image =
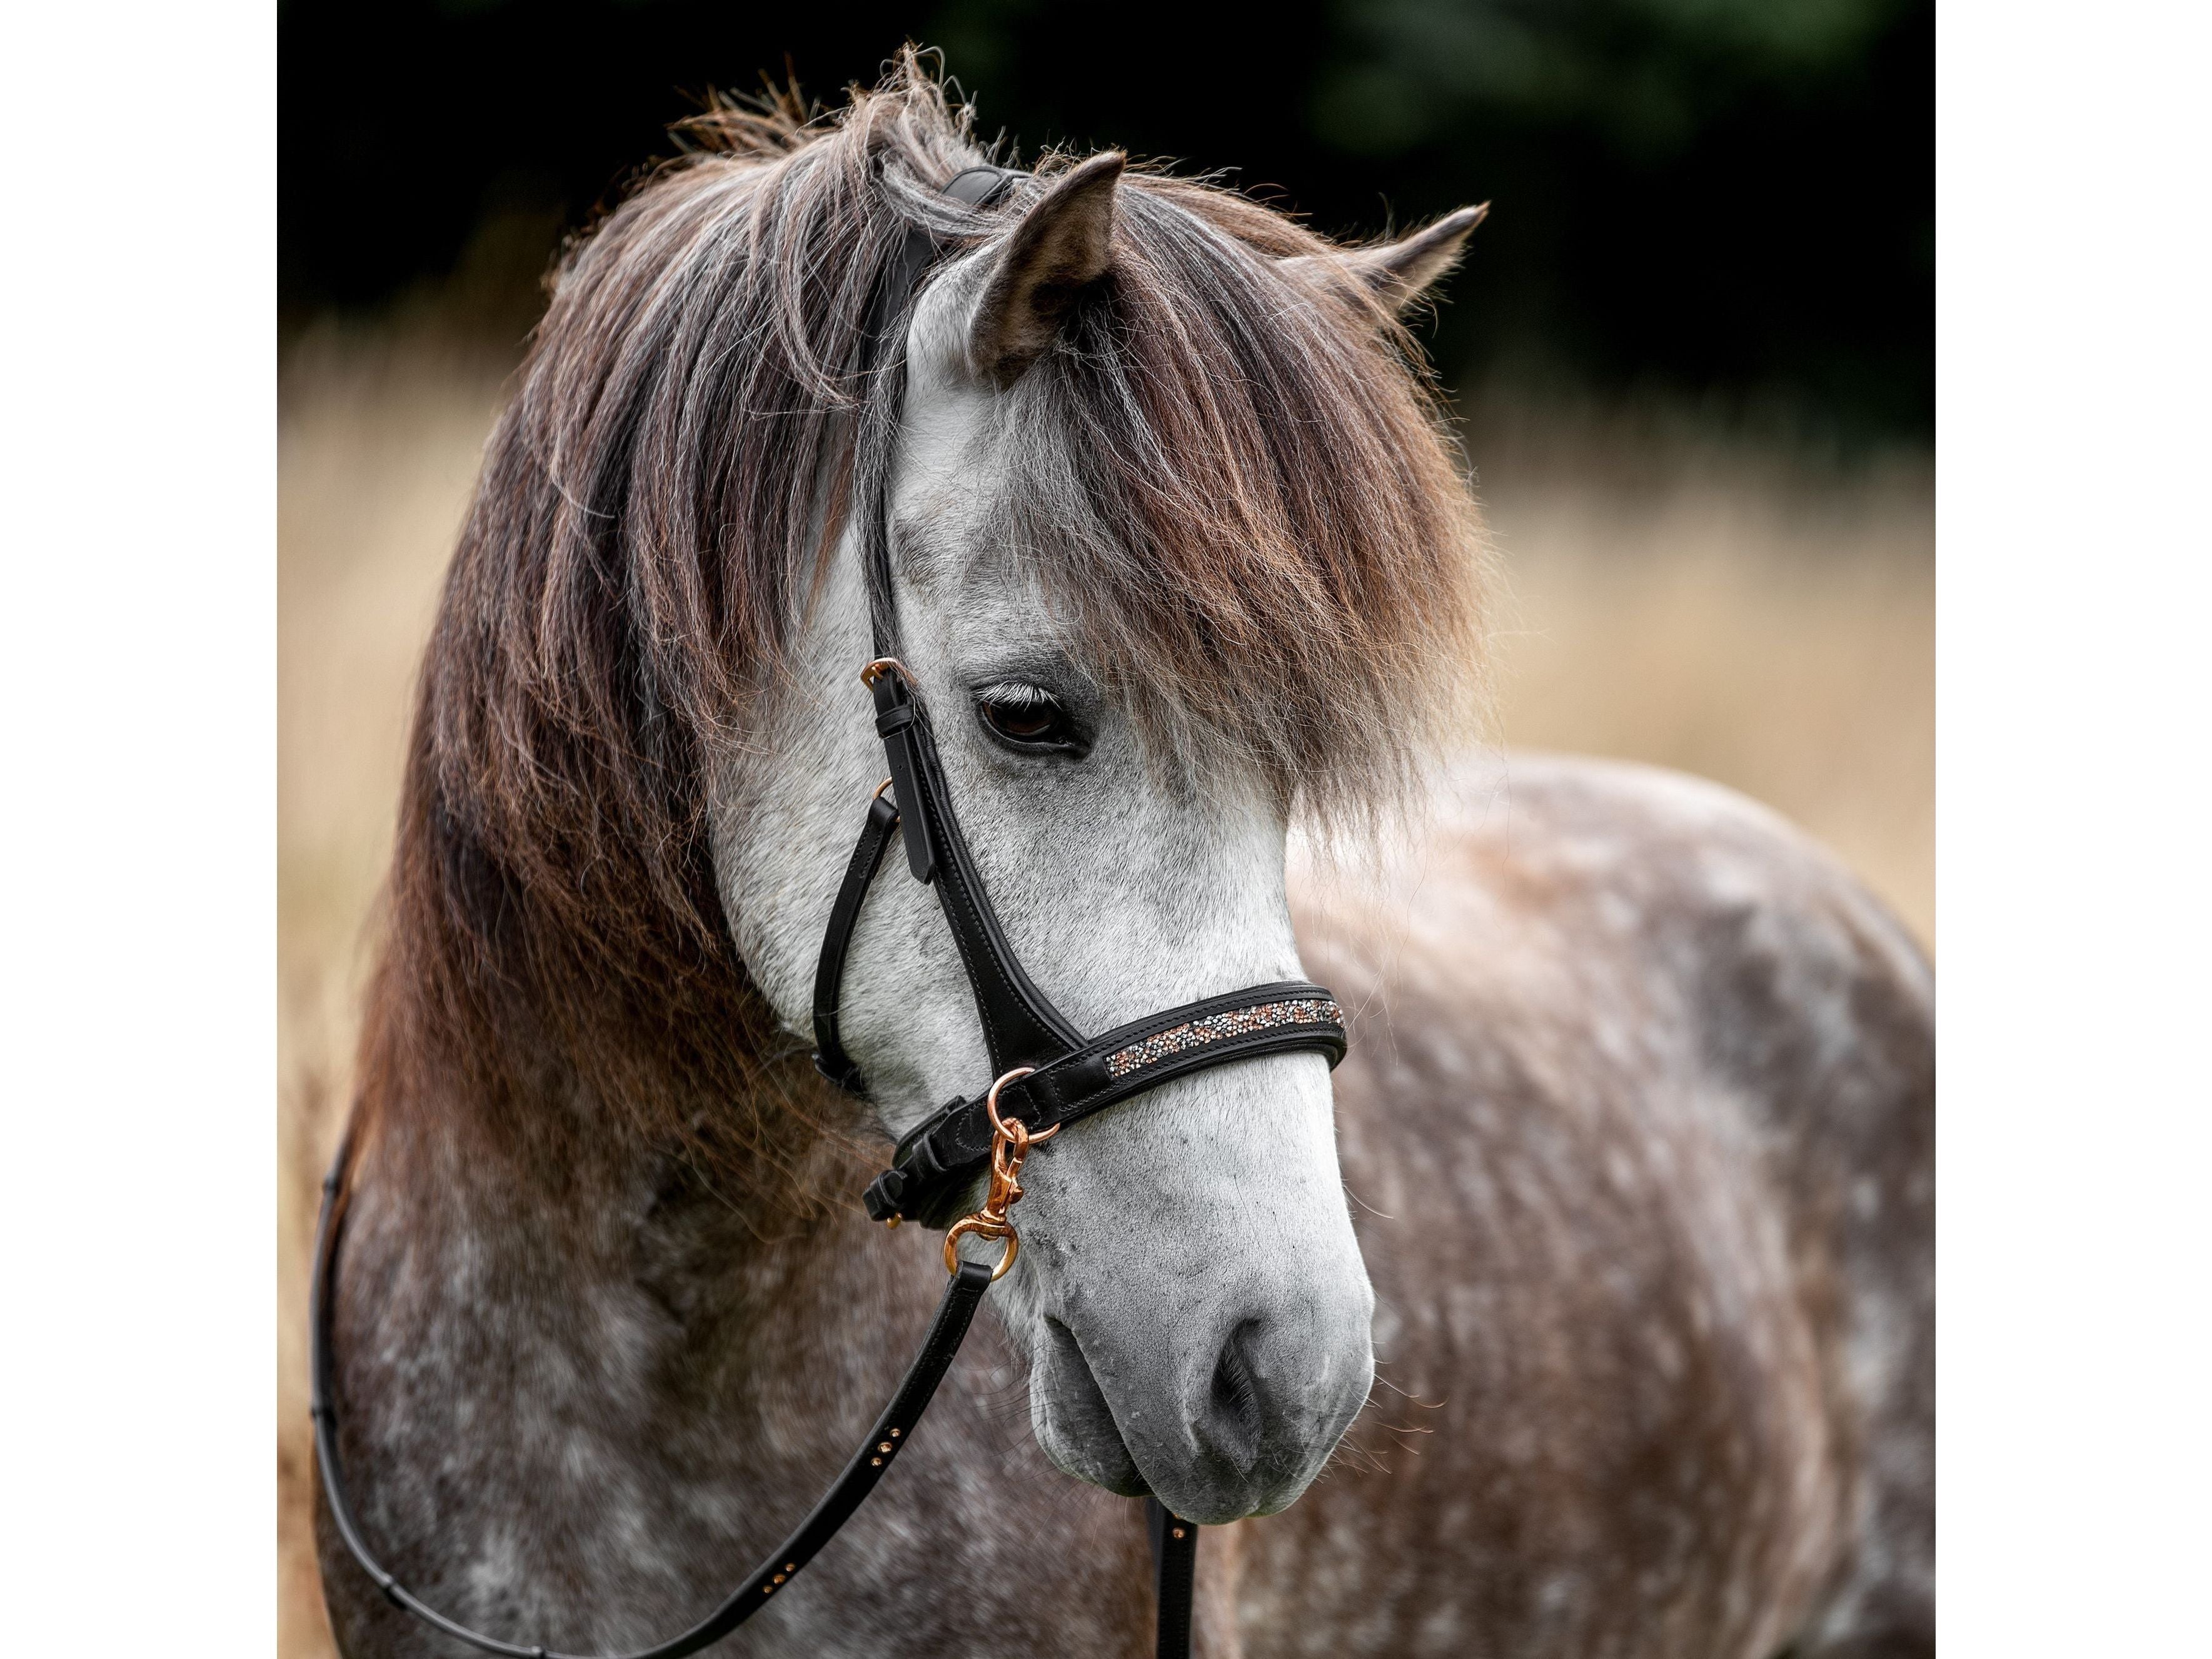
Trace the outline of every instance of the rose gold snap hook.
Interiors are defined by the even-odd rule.
[[[997,1109],[998,1095],[1007,1084],[1031,1074],[1035,1068],[1018,1067],[996,1079],[987,1097],[987,1111],[994,1130],[988,1188],[982,1208],[955,1223],[945,1236],[944,1253],[948,1273],[957,1273],[961,1264],[956,1244],[961,1237],[971,1234],[981,1238],[1003,1240],[1006,1248],[991,1275],[994,1283],[1005,1275],[1017,1257],[1019,1239],[1007,1212],[1024,1196],[1018,1174],[1030,1146],[1057,1132],[1058,1127],[1034,1138],[1020,1118],[1001,1119]]]

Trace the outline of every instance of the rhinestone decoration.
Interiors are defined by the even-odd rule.
[[[1209,1016],[1154,1035],[1109,1055],[1106,1064],[1110,1076],[1118,1079],[1163,1060],[1231,1037],[1286,1025],[1344,1022],[1341,1008],[1334,1000],[1308,998],[1261,1005]]]

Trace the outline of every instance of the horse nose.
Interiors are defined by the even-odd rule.
[[[1303,1318],[1285,1319],[1250,1312],[1231,1321],[1200,1388],[1187,1402],[1190,1437],[1200,1466],[1219,1492],[1248,1512],[1267,1512],[1285,1504],[1309,1482],[1365,1400],[1371,1380],[1371,1357],[1364,1321],[1311,1320],[1321,1310],[1307,1306]],[[1313,1323],[1344,1328],[1313,1329]]]

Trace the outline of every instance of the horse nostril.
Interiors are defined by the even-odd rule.
[[[1249,1468],[1257,1461],[1264,1425],[1259,1382],[1249,1352],[1258,1337],[1261,1321],[1249,1318],[1235,1327],[1223,1346],[1210,1382],[1206,1437],[1212,1443],[1212,1449],[1241,1468]]]

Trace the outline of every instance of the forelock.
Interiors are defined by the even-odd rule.
[[[1285,797],[1328,816],[1395,799],[1480,705],[1486,566],[1483,535],[1441,400],[1396,315],[1327,260],[1286,262],[1329,247],[1290,221],[1223,190],[1135,173],[1124,183],[1113,267],[1073,314],[1060,341],[1000,399],[994,418],[1008,460],[988,539],[1033,570],[1066,620],[1077,659],[1131,709],[1156,754],[1180,767],[1257,766]]]

